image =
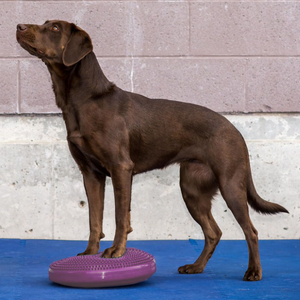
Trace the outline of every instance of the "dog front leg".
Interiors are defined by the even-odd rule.
[[[114,190],[115,200],[115,212],[116,230],[114,239],[112,247],[105,250],[102,257],[107,258],[118,257],[122,256],[125,252],[126,248],[127,236],[132,230],[130,223],[130,211],[131,195],[132,177],[132,173],[133,167],[130,165],[125,165],[111,172],[111,176]]]
[[[89,216],[90,234],[88,244],[86,250],[78,255],[90,255],[97,254],[99,250],[99,245],[100,239],[104,238],[104,234],[102,230],[103,222],[104,199],[106,175],[95,174],[91,172],[87,172],[83,174],[84,184],[88,200],[89,208]]]

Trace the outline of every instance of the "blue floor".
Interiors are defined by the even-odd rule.
[[[63,287],[50,282],[48,278],[48,268],[52,262],[66,257],[73,256],[85,249],[86,242],[70,241],[24,240],[18,240],[0,239],[0,299],[60,300],[65,299],[103,299],[132,299],[136,300],[143,299],[165,300],[170,299],[264,299],[300,299],[300,240],[270,241],[260,241],[260,249],[263,272],[263,279],[259,282],[243,282],[242,278],[247,268],[248,260],[247,246],[245,241],[221,241],[203,274],[191,275],[181,275],[177,273],[178,266],[193,262],[199,254],[203,246],[203,241],[194,240],[180,241],[130,241],[127,246],[138,248],[150,253],[155,257],[157,265],[157,272],[144,283],[126,287],[98,289],[83,289]],[[101,249],[109,247],[112,242],[101,242]]]

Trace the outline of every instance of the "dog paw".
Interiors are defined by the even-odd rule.
[[[194,264],[189,264],[178,268],[178,272],[181,274],[193,274],[202,273],[204,269],[204,268],[198,265]]]
[[[102,255],[103,258],[117,258],[123,256],[125,252],[125,249],[119,248],[113,246],[109,248],[104,251]]]
[[[262,273],[261,269],[257,270],[249,268],[246,272],[243,279],[245,281],[260,281],[262,278]]]
[[[98,253],[98,251],[96,250],[92,251],[94,250],[88,249],[83,252],[76,255],[78,256],[89,255],[94,255]]]

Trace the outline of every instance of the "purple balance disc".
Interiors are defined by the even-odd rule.
[[[49,272],[49,279],[53,282],[67,286],[76,287],[91,288],[104,287],[121,286],[135,284],[146,280],[154,274],[156,270],[156,263],[154,257],[148,253],[134,248],[127,248],[125,253],[122,257],[116,258],[102,258],[101,256],[102,252],[96,255],[88,255],[71,257],[54,262],[50,265]]]

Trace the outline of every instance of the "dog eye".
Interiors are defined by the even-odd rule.
[[[53,25],[51,28],[52,31],[59,31],[59,29],[57,25]]]

